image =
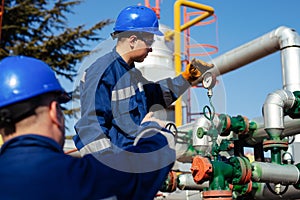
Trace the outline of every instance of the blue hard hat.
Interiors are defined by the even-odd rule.
[[[162,36],[163,34],[159,29],[159,25],[157,16],[153,10],[147,7],[143,6],[129,6],[127,7],[121,11],[117,18],[114,29],[112,29],[116,32],[131,31],[137,31],[146,32]]]
[[[53,92],[66,93],[64,89],[62,88],[53,71],[47,64],[40,60],[31,57],[23,56],[11,56],[3,59],[0,63],[0,108],[19,102],[25,100],[29,99],[44,93]]]

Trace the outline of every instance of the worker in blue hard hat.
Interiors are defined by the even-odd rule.
[[[146,127],[154,127],[160,130],[166,131],[164,121],[154,118],[153,111],[156,111],[156,105],[165,108],[169,106],[190,87],[192,83],[196,80],[207,70],[214,66],[199,60],[195,60],[187,66],[185,72],[174,78],[168,78],[155,83],[147,80],[135,66],[135,62],[143,62],[147,55],[152,52],[151,46],[154,41],[154,35],[163,36],[163,33],[159,29],[159,24],[157,16],[153,10],[144,6],[128,6],[121,11],[116,20],[111,36],[117,40],[117,44],[110,52],[96,60],[84,73],[80,83],[81,117],[76,124],[75,127],[77,133],[74,138],[75,143],[82,155],[93,153],[98,153],[110,151],[116,152],[130,146],[134,145],[136,138],[141,137],[142,130]],[[194,66],[198,64],[199,70]]]
[[[95,199],[142,200],[140,199],[153,200],[165,177],[172,166],[175,155],[174,149],[168,148],[172,141],[161,134],[148,130],[143,131],[149,136],[136,141],[136,145],[122,152],[97,156],[88,155],[81,158],[77,158],[67,155],[63,152],[64,136],[64,116],[59,104],[68,102],[70,99],[56,78],[54,73],[47,64],[35,58],[24,56],[12,56],[0,60],[0,133],[4,141],[0,153],[0,192],[1,200],[22,199],[38,200]],[[143,161],[157,170],[150,170],[146,173],[132,173],[130,170],[135,168],[137,160],[133,153],[150,153],[157,152]],[[117,164],[125,166],[127,170],[119,170],[111,167]],[[172,157],[167,161],[166,157]]]

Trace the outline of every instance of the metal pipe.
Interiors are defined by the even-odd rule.
[[[282,67],[283,89],[291,91],[299,91],[300,89],[300,38],[296,31],[292,29],[287,29],[287,28],[281,30],[280,38],[279,43],[280,41],[281,59]]]
[[[283,77],[283,89],[289,90],[292,91],[299,91],[300,89],[300,65],[299,67],[300,59],[299,57],[300,53],[300,48],[298,47],[288,47],[290,48],[283,49],[281,52],[282,71]]]
[[[264,139],[269,138],[269,137],[264,128],[264,124],[263,120],[265,120],[261,117],[257,117],[259,118],[252,119],[251,121],[255,121],[258,127],[257,129],[252,136],[246,139],[246,143],[250,145],[254,145],[262,142],[263,140]],[[293,119],[287,116],[285,116],[283,122],[283,126],[285,127],[281,135],[282,139],[284,137],[293,136],[297,134],[299,134],[300,129],[299,125],[300,123],[300,119]]]
[[[177,0],[174,4],[174,56],[175,72],[178,76],[181,72],[181,45],[180,32],[184,30],[199,22],[200,21],[205,19],[214,14],[214,10],[212,7],[197,3],[185,0]],[[205,11],[202,15],[201,15],[181,26],[181,10],[180,10],[182,5],[185,6]],[[177,126],[182,125],[182,113],[181,96],[175,103],[175,123]]]
[[[288,28],[284,26],[281,26],[276,29],[258,38],[232,50],[215,58],[211,62],[215,64],[215,66],[211,71],[218,75],[224,74],[230,72],[243,66],[275,52],[281,50],[281,55],[283,79],[283,89],[290,91],[300,90],[300,40],[299,36],[294,29]],[[288,117],[281,118],[284,116],[280,114],[280,119],[276,119],[276,128],[281,127],[285,127],[281,136],[289,136],[297,134],[300,131],[298,119],[294,120]],[[258,129],[251,138],[246,141],[250,144],[255,144],[261,142],[263,138],[267,138],[268,136],[264,129],[264,122],[260,122]],[[273,127],[274,124],[268,120],[269,128]],[[291,104],[291,99],[289,99],[287,104]],[[275,112],[281,112],[280,109]]]
[[[294,29],[283,26],[281,26],[276,29],[258,38],[232,50],[215,58],[211,61],[216,66],[211,71],[218,75],[224,74],[230,72],[275,52],[281,50],[282,73],[283,83],[283,90],[296,91],[300,90],[300,37]],[[288,122],[284,123],[284,128],[282,136],[294,135],[300,131],[299,125],[299,120],[292,120],[288,117]],[[247,142],[251,144],[259,142],[264,138],[268,137],[264,130],[264,124],[262,123],[261,127],[256,131],[252,138],[249,138]],[[284,121],[281,114],[280,115],[281,119],[276,119],[277,126],[282,127],[282,121]],[[276,111],[279,112],[280,109]]]
[[[255,185],[256,189],[253,190],[252,194],[253,198],[258,199],[268,200],[285,199],[300,199],[300,194],[298,188],[299,179],[300,175],[298,166],[290,165],[280,165],[272,163],[258,162],[252,162],[252,181],[256,181]],[[275,184],[269,184],[273,182]]]
[[[282,26],[256,39],[230,51],[212,60],[212,63],[216,66],[211,71],[218,75],[224,74],[239,68],[266,56],[280,50],[281,52],[282,71],[283,81],[283,90],[276,91],[268,96],[264,105],[264,109],[263,113],[265,121],[258,124],[258,129],[254,133],[247,141],[250,144],[261,142],[264,139],[269,137],[269,136],[264,129],[272,129],[272,131],[278,129],[278,133],[275,135],[281,135],[281,137],[298,134],[300,130],[299,125],[299,119],[294,120],[284,116],[284,108],[291,108],[294,103],[295,99],[292,93],[294,91],[300,91],[300,37],[293,29]],[[296,166],[290,165],[279,165],[272,163],[255,162],[253,165],[256,169],[254,172],[259,169],[264,172],[261,174],[257,174],[253,173],[253,179],[257,181],[262,181],[286,184],[291,184],[299,182],[299,171]],[[255,194],[255,197],[265,199],[282,199],[282,197],[300,197],[299,191],[292,187],[291,186],[283,196],[277,196],[273,194],[262,184],[261,193],[259,194]]]
[[[296,166],[292,165],[281,165],[273,163],[259,162],[255,162],[255,161],[251,163],[252,167],[252,181],[259,182],[276,183],[280,183],[284,185],[294,184],[298,182],[300,174],[298,169]]]
[[[292,53],[294,54],[293,58],[299,60],[300,54],[296,55],[297,51],[294,50],[300,47],[300,42],[299,35],[293,29],[281,26],[276,29],[254,40],[247,43],[213,59],[212,62],[216,65],[211,71],[218,75],[219,74],[221,75],[239,68],[257,60],[273,53],[277,51],[282,50],[282,55],[283,71],[288,72],[287,68],[293,66],[299,68],[300,62],[291,64],[292,60],[286,58],[286,56]],[[289,82],[292,80],[296,80],[296,77],[291,78],[289,74],[284,73],[283,75],[284,85],[291,85]],[[298,79],[300,74],[297,74]],[[299,82],[300,78],[296,81]],[[291,49],[287,48],[291,47]]]
[[[274,137],[280,137],[282,132],[284,128],[283,122],[285,113],[284,114],[284,109],[287,109],[292,108],[295,102],[295,97],[291,91],[285,90],[278,90],[274,92],[269,94],[266,99],[263,106],[264,126],[267,133],[271,132],[273,138]]]
[[[182,174],[178,175],[178,183],[177,187],[181,190],[201,190],[201,192],[204,188],[208,188],[209,186],[209,182],[207,181],[201,184],[196,184],[191,173],[184,173],[186,174]]]
[[[300,90],[300,71],[299,73],[300,65],[300,38],[294,29],[288,28],[284,26],[281,26],[276,29],[258,38],[232,50],[215,58],[211,61],[216,66],[211,71],[217,75],[221,75],[230,72],[275,52],[281,50],[281,56],[283,80],[283,90],[293,91]],[[292,119],[288,117],[284,117],[280,114],[280,119],[276,119],[277,126],[285,128],[281,134],[283,136],[281,137],[294,135],[300,132],[299,123],[300,119]],[[253,135],[253,136],[247,139],[247,143],[251,145],[259,143],[265,138],[268,138],[268,134],[264,131],[264,122],[259,118],[251,120],[257,122],[258,128]],[[270,124],[270,128],[274,125]],[[280,112],[280,109],[276,111]]]

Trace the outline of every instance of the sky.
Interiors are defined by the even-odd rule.
[[[206,26],[197,26],[192,32],[191,37],[199,43],[204,43],[211,44],[218,47],[218,52],[212,55],[210,59],[214,58],[255,39],[281,26],[285,26],[296,30],[300,34],[300,14],[299,10],[300,4],[300,0],[194,0],[194,2],[210,6],[215,10],[216,22]],[[218,77],[222,90],[221,95],[213,96],[223,103],[221,107],[215,111],[226,112],[229,116],[243,115],[250,119],[262,116],[262,106],[268,94],[282,88],[282,80],[280,51],[272,54],[236,70]],[[68,17],[70,27],[75,25],[84,24],[88,27],[102,20],[109,19],[115,20],[121,10],[127,6],[140,4],[145,5],[144,0],[112,0],[108,1],[98,0],[86,0],[78,6],[74,7],[74,13]],[[160,23],[168,27],[173,28],[174,20],[174,13],[173,8],[175,0],[160,0]],[[113,24],[105,27],[100,33],[100,37],[109,38],[109,34],[112,32]],[[155,7],[155,0],[149,0],[152,7]],[[99,43],[91,43],[91,48],[96,47]],[[208,99],[205,96],[201,98]]]

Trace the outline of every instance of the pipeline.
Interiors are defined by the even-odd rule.
[[[288,109],[292,108],[295,102],[295,98],[292,92],[287,90],[278,90],[269,94],[267,97],[263,106],[263,113],[264,119],[265,129],[278,129],[279,131],[278,135],[281,135],[282,131],[284,128],[283,122],[284,118],[284,109]]]
[[[258,144],[262,144],[265,151],[271,150],[271,163],[259,162],[253,162],[251,165],[252,170],[251,181],[249,179],[249,173],[247,173],[247,182],[243,181],[243,176],[235,177],[244,184],[248,184],[246,191],[252,190],[251,194],[253,198],[262,199],[300,198],[299,185],[299,166],[292,163],[285,165],[281,154],[286,151],[288,147],[294,147],[283,138],[289,136],[293,136],[297,137],[300,130],[299,121],[300,115],[298,114],[300,109],[299,97],[300,85],[300,37],[293,29],[282,26],[256,39],[230,51],[212,60],[215,67],[210,71],[216,75],[224,74],[237,69],[245,65],[264,57],[277,51],[281,51],[281,56],[283,88],[269,94],[266,99],[263,106],[263,119],[259,118],[251,120],[239,116],[235,118],[231,118],[225,122],[235,122],[235,125],[230,124],[224,129],[224,119],[230,118],[223,115],[216,115],[216,120],[214,124],[222,136],[226,136],[233,131],[237,137],[237,141],[243,140],[241,144],[252,146]],[[228,197],[229,193],[229,183],[227,181],[235,182],[234,174],[242,172],[249,168],[248,161],[243,164],[244,159],[236,155],[228,154],[225,164],[221,158],[215,156],[211,161],[203,158],[198,159],[198,163],[206,163],[207,170],[200,173],[200,179],[198,171],[199,167],[195,165],[192,172],[195,181],[195,174],[198,174],[198,184],[210,180],[209,189],[204,191],[207,198],[217,198],[217,196],[210,196],[220,192],[219,187],[222,192],[227,192],[224,196]],[[203,118],[199,118],[194,124],[193,129],[193,146],[202,152],[208,151],[211,145],[209,139],[204,137],[203,133],[208,133],[211,125],[207,119]],[[219,142],[217,151],[227,151]],[[292,161],[294,156],[292,152],[290,155]],[[274,191],[269,184],[274,184]],[[226,169],[227,174],[221,169]],[[219,176],[214,176],[215,172]]]
[[[300,48],[300,40],[299,36],[294,29],[288,28],[284,26],[281,26],[276,29],[254,40],[232,50],[211,60],[211,62],[215,64],[215,66],[211,71],[217,75],[221,75],[230,72],[275,52],[281,50],[281,58],[283,78],[283,89],[295,91],[300,89]]]

